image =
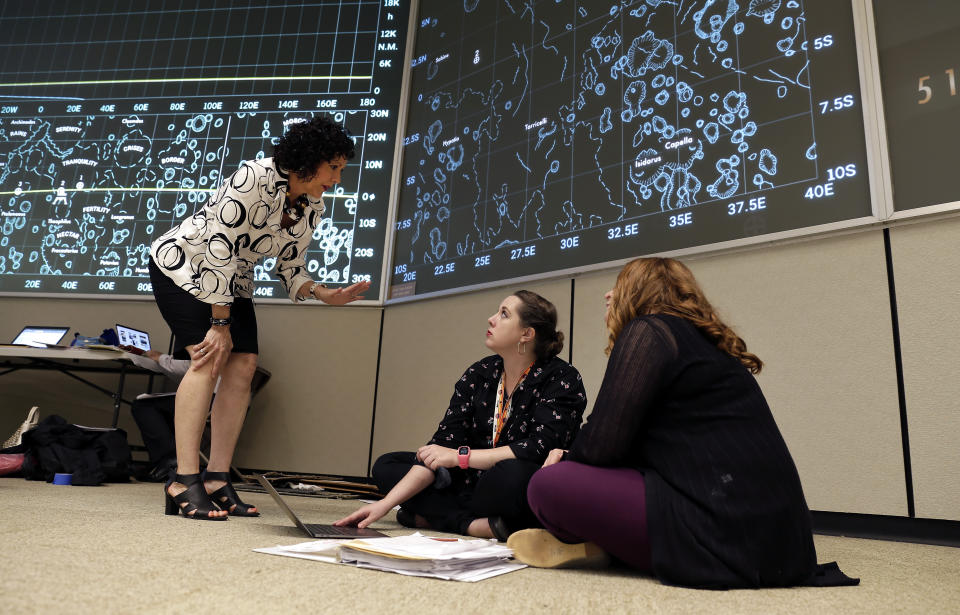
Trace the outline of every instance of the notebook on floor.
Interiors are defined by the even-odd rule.
[[[50,346],[56,346],[63,338],[69,330],[69,327],[59,326],[26,326],[21,331],[13,340],[12,345],[44,348]]]
[[[386,535],[378,531],[367,528],[362,529],[355,527],[344,527],[329,525],[303,523],[286,503],[281,496],[265,477],[257,474],[257,479],[266,492],[270,494],[278,505],[288,516],[294,524],[309,536],[313,538],[323,539],[332,538],[336,539],[357,538],[385,537]]]
[[[151,350],[150,337],[148,333],[120,324],[116,324],[116,330],[120,346],[131,346],[146,351]]]

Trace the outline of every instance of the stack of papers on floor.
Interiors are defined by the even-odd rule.
[[[433,538],[416,533],[409,536],[380,539],[360,539],[342,543],[340,551],[340,562],[347,564],[417,576],[427,576],[450,580],[477,581],[525,567],[525,565],[511,560],[512,550],[494,540],[471,539]]]
[[[259,552],[350,565],[410,575],[471,582],[481,580],[523,568],[524,564],[511,560],[512,550],[493,540],[473,539],[433,538],[417,533],[408,536],[345,540],[320,540],[283,547],[254,550]]]

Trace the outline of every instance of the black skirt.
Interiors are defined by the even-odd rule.
[[[209,330],[212,313],[211,304],[203,302],[178,286],[158,268],[151,257],[149,263],[149,273],[156,302],[161,313],[174,335],[174,359],[191,359],[185,347],[201,342]],[[235,297],[231,306],[230,314],[232,321],[230,329],[233,346],[232,352],[258,354],[257,325],[253,302],[250,298]]]

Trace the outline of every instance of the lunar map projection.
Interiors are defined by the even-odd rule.
[[[851,4],[829,0],[625,0],[621,1],[525,0],[424,0],[420,5],[413,58],[409,118],[405,133],[399,206],[395,228],[391,297],[422,295],[537,274],[584,267],[635,256],[682,249],[871,216],[863,120]]]
[[[288,126],[323,113],[348,127],[356,143],[357,155],[343,173],[343,183],[324,195],[327,211],[305,260],[311,277],[334,286],[368,279],[374,286],[365,298],[375,300],[381,274],[396,122],[409,3],[393,0],[179,3],[144,1],[125,3],[89,0],[69,3],[2,3],[0,25],[5,33],[0,51],[0,292],[145,295],[152,293],[147,267],[150,241],[193,213],[244,160],[272,156],[272,145]],[[287,298],[282,286],[269,275],[275,263],[268,258],[256,268],[257,298]]]

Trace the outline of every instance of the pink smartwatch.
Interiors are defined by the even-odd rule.
[[[468,469],[469,467],[470,447],[466,446],[462,446],[458,448],[458,457],[459,467],[462,469]]]

